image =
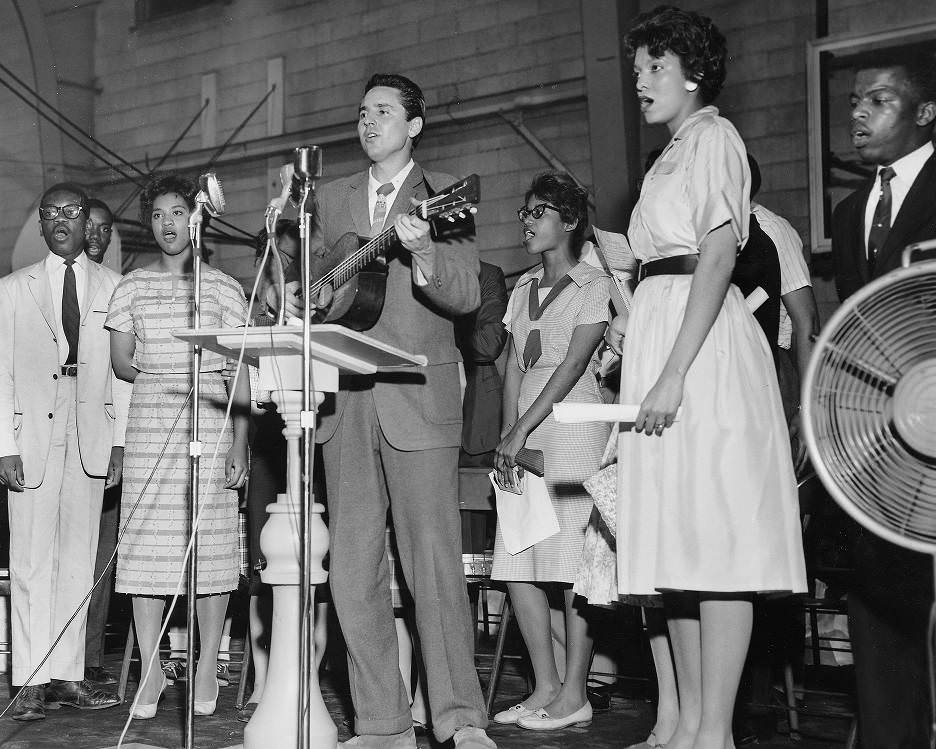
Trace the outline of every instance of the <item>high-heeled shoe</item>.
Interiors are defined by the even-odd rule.
[[[215,683],[215,697],[210,700],[194,700],[194,714],[206,716],[212,715],[216,710],[219,688],[216,680]]]
[[[162,700],[168,684],[167,680],[163,674],[162,679],[162,684],[155,702],[143,704],[139,703],[131,711],[131,717],[135,720],[144,720],[154,718],[157,712],[158,703]]]

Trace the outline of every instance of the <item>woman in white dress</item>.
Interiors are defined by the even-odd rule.
[[[543,261],[516,281],[504,320],[509,332],[509,356],[504,380],[502,440],[496,449],[494,466],[501,486],[510,485],[518,451],[524,447],[544,451],[545,481],[559,524],[559,532],[518,553],[510,555],[505,548],[500,522],[496,533],[492,579],[505,580],[534,670],[534,692],[519,704],[494,716],[495,723],[515,723],[523,728],[545,730],[590,723],[592,712],[584,690],[592,644],[582,606],[574,604],[572,589],[593,502],[581,483],[596,470],[610,430],[603,424],[560,424],[551,416],[555,402],[601,403],[595,374],[598,364],[595,352],[607,325],[610,278],[604,272],[579,259],[587,215],[586,194],[566,174],[545,174],[535,178],[517,215],[523,224],[523,244],[527,253]],[[554,590],[564,599],[566,660],[565,679],[560,681],[553,650],[547,592]]]
[[[735,128],[711,106],[725,79],[725,40],[710,19],[665,5],[638,17],[625,42],[634,57],[634,78],[641,109],[648,124],[665,124],[672,138],[646,177],[627,232],[631,248],[643,266],[628,321],[616,321],[608,333],[608,343],[622,354],[621,403],[641,403],[634,427],[620,434],[617,509],[618,584],[621,594],[663,593],[679,688],[679,720],[666,749],[732,749],[731,715],[752,626],[752,595],[760,591],[805,591],[805,575],[794,475],[777,381],[769,346],[737,287],[729,284],[736,255],[747,239],[750,177],[744,146]]]

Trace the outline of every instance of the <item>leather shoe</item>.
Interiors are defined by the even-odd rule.
[[[45,718],[45,701],[46,685],[28,685],[21,688],[17,696],[17,701],[11,713],[11,719],[19,721],[37,721]]]
[[[524,706],[521,702],[512,707],[501,711],[495,714],[492,719],[494,723],[505,725],[515,725],[520,718],[533,714],[533,710]]]
[[[358,735],[345,742],[339,742],[339,749],[345,748],[350,749],[417,749],[416,738],[412,727],[401,733],[390,735]]]
[[[117,678],[102,666],[89,666],[85,668],[85,680],[93,684],[100,686],[104,686],[117,684]]]
[[[119,698],[114,694],[98,688],[86,680],[80,681],[65,681],[53,679],[46,691],[46,703],[47,707],[63,705],[80,709],[95,710],[110,708],[119,704]]]
[[[487,735],[484,729],[472,726],[466,726],[457,730],[453,737],[454,745],[456,749],[497,749],[496,744]]]
[[[545,709],[536,710],[533,714],[519,719],[517,725],[523,728],[531,730],[559,730],[570,726],[585,727],[591,724],[593,713],[590,703],[586,701],[582,707],[565,717],[555,718],[549,715]]]

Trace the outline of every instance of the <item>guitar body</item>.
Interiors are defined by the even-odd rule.
[[[363,238],[352,232],[344,233],[327,254],[313,255],[310,259],[310,272],[312,295],[315,300],[326,285],[333,290],[333,300],[326,311],[316,311],[312,321],[340,324],[356,331],[367,330],[375,325],[382,311],[388,273],[387,255],[399,240],[392,226],[373,238]],[[457,224],[455,216],[467,221],[473,234],[474,225],[464,211],[475,212],[472,206],[480,201],[479,177],[471,175],[428,198],[410,212],[428,221],[445,218],[453,224]],[[438,234],[438,226],[434,225],[434,232]]]
[[[333,300],[327,311],[317,311],[313,318],[314,322],[340,324],[353,330],[364,331],[374,326],[382,313],[388,270],[386,260],[381,256],[365,265],[347,281],[333,290],[334,294]],[[368,240],[349,231],[340,238],[327,257],[312,256],[310,274],[313,279],[320,279],[353,256]]]

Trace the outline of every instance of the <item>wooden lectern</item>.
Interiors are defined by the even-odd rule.
[[[173,331],[177,337],[235,360],[243,347],[245,364],[260,366],[260,394],[269,393],[285,423],[283,432],[287,442],[287,492],[267,507],[269,517],[261,532],[261,548],[267,563],[260,579],[273,586],[274,605],[269,668],[263,698],[244,732],[244,749],[290,748],[299,747],[300,705],[300,562],[301,466],[300,453],[302,394],[302,325],[266,327],[195,329]],[[337,392],[339,374],[372,374],[384,370],[427,365],[426,357],[408,353],[341,326],[324,324],[311,327],[310,343],[312,406],[316,410],[328,392]],[[329,749],[337,746],[337,729],[325,707],[314,668],[308,677],[309,745]],[[310,509],[309,580],[314,584],[324,584],[328,577],[321,563],[328,549],[328,533],[321,516],[325,506],[315,502]]]

